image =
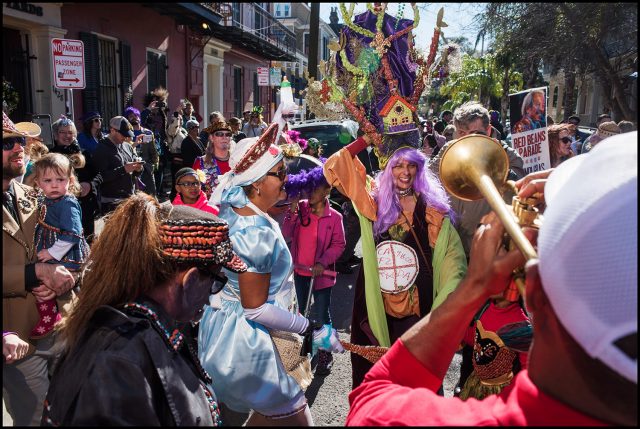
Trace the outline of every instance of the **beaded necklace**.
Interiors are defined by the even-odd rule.
[[[168,329],[161,323],[156,312],[155,312],[145,305],[135,302],[125,303],[123,308],[130,311],[129,312],[141,315],[145,317],[151,321],[153,326],[163,335],[163,338],[167,340],[169,347],[178,352],[184,341],[184,336],[177,328],[170,334]]]
[[[136,302],[129,302],[122,307],[130,313],[143,316],[152,322],[152,325],[168,343],[173,350],[178,351],[184,342],[186,344],[191,360],[200,376],[200,387],[207,401],[214,426],[222,426],[219,407],[211,392],[205,384],[212,384],[212,379],[206,371],[201,365],[196,352],[189,341],[185,341],[185,337],[176,327],[170,335],[168,330],[159,320],[158,314],[147,306]]]
[[[404,197],[412,194],[413,192],[413,188],[409,188],[403,191],[396,191],[396,195],[398,195],[398,197]]]

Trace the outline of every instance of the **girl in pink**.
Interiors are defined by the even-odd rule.
[[[327,275],[324,271],[334,269],[335,261],[341,256],[346,244],[341,214],[330,207],[328,198],[331,188],[324,178],[321,165],[308,171],[304,170],[295,175],[290,175],[285,187],[290,198],[294,200],[289,211],[285,215],[282,231],[286,241],[289,245],[294,263],[294,277],[299,306],[302,312],[306,308],[312,276],[314,277],[313,285],[314,313],[311,318],[324,324],[331,324],[330,306],[331,298],[331,290],[336,281],[335,276]],[[316,375],[325,375],[329,373],[332,365],[332,354],[321,350],[318,357]],[[297,199],[305,196],[309,197],[296,203]]]

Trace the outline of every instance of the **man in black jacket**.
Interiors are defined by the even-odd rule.
[[[114,210],[118,203],[134,194],[136,180],[143,170],[143,160],[138,160],[133,147],[125,141],[134,137],[133,127],[124,116],[116,116],[110,120],[110,131],[108,136],[99,142],[94,155],[94,164],[102,179],[100,190],[100,199],[102,216]]]

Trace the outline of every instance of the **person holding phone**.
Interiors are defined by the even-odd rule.
[[[152,131],[141,126],[141,115],[139,110],[134,107],[127,107],[124,112],[123,116],[130,122],[133,128],[134,137],[133,142],[137,156],[144,161],[143,171],[140,178],[144,186],[143,191],[151,195],[155,195],[156,191],[156,185],[154,176],[154,172],[159,168],[159,157],[155,143],[155,139]]]
[[[124,116],[116,116],[109,121],[110,132],[108,136],[100,141],[94,156],[94,163],[102,178],[102,182],[100,186],[100,192],[101,214],[105,215],[113,211],[119,203],[135,193],[135,180],[144,170],[144,161],[138,160],[132,145],[123,143],[128,139],[133,139],[135,135],[131,124]],[[137,138],[142,142],[142,135]]]

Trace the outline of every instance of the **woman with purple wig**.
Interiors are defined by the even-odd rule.
[[[415,323],[444,301],[447,295],[455,289],[466,272],[466,259],[459,236],[450,221],[453,216],[446,192],[436,176],[427,168],[425,155],[413,145],[397,144],[398,139],[410,139],[410,132],[403,135],[383,135],[383,141],[387,149],[393,147],[398,149],[388,151],[389,156],[385,168],[373,179],[366,175],[364,167],[356,156],[373,141],[367,133],[331,156],[324,165],[324,173],[328,182],[352,201],[360,220],[363,260],[356,286],[352,316],[351,343],[364,346],[371,345],[388,347]],[[360,384],[373,363],[352,352],[351,356],[353,389]]]

